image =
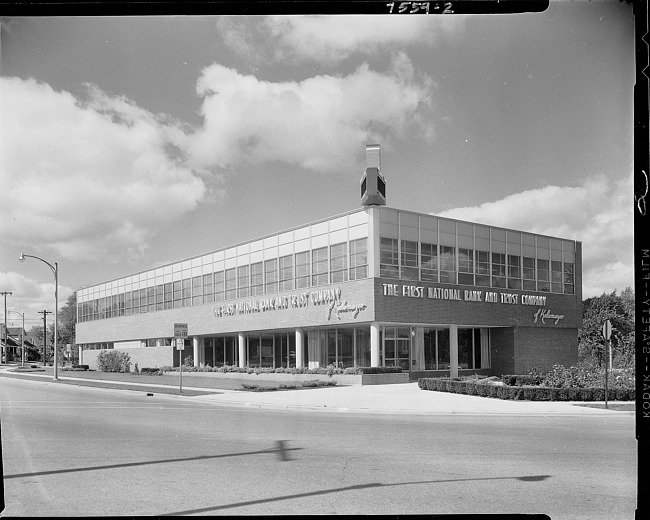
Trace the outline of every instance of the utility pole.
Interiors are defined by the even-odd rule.
[[[52,312],[50,311],[45,310],[41,311],[38,311],[39,314],[43,314],[43,366],[47,365],[46,364],[46,349],[47,339],[46,318],[47,314],[51,314]]]
[[[4,332],[5,332],[2,355],[0,353],[0,361],[1,363],[3,358],[5,363],[7,362],[7,356],[8,352],[7,347],[8,336],[7,321],[7,295],[12,295],[12,292],[4,291],[6,292],[0,292],[0,295],[4,295]]]

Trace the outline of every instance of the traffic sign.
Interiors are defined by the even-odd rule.
[[[176,349],[180,351],[184,350],[184,342],[185,342],[184,338],[175,338],[176,348]]]
[[[188,337],[188,324],[186,323],[175,323],[174,326],[174,337],[179,338],[184,338]]]
[[[603,339],[608,340],[611,338],[612,328],[611,322],[609,320],[605,320],[602,330]]]

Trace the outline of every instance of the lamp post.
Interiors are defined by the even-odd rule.
[[[25,360],[25,348],[24,339],[25,323],[24,325],[25,314],[17,311],[10,310],[6,312],[18,314],[22,316],[21,342],[21,366],[25,367],[24,366]]]
[[[22,263],[27,258],[33,258],[39,260],[48,265],[54,274],[55,282],[55,310],[54,333],[54,377],[53,375],[54,380],[58,380],[58,352],[57,354],[58,346],[58,265],[55,261],[54,265],[39,257],[25,254],[21,252],[19,259]],[[47,334],[45,330],[43,334]]]

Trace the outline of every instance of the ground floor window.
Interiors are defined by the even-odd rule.
[[[238,364],[238,337],[229,336],[225,337],[204,338],[204,364],[217,367],[226,365],[233,366]]]
[[[489,368],[489,330],[485,328],[458,328],[458,369],[474,369]],[[424,328],[424,358],[426,370],[450,370],[450,328]]]
[[[355,366],[370,366],[370,332],[369,327],[358,328],[311,329],[307,335],[308,353],[305,359],[305,366],[309,363],[316,363],[320,366],[326,366],[331,365],[343,368]]]
[[[426,370],[451,370],[451,336],[449,327],[422,327],[398,325],[381,325],[379,329],[379,341],[378,348],[379,366],[398,366],[405,370],[412,370],[414,366],[422,367]],[[364,326],[309,329],[303,331],[302,367],[325,367],[330,365],[342,368],[357,366],[371,367],[371,348],[370,325]],[[294,329],[288,331],[249,333],[244,335],[244,366],[252,368],[296,368],[296,333]],[[489,330],[485,328],[459,327],[457,331],[458,369],[482,369],[490,367],[489,352]],[[203,338],[203,355],[200,359],[201,363],[211,366],[237,366],[239,362],[239,336],[225,336]]]
[[[423,337],[424,339],[425,370],[448,370],[450,367],[450,332],[448,328],[425,328]]]

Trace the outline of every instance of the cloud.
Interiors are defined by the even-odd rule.
[[[258,47],[266,59],[272,58],[276,61],[335,63],[354,55],[369,55],[387,51],[397,46],[404,48],[412,45],[431,47],[442,37],[453,37],[464,28],[464,17],[424,16],[349,15],[345,16],[272,16],[260,19],[246,19],[226,17],[220,19],[218,26],[224,42],[242,56],[252,57],[251,49]]]
[[[476,207],[454,208],[437,215],[554,236],[581,241],[583,246],[583,298],[597,296],[615,289],[622,290],[626,287],[634,285],[633,236],[633,175],[615,182],[602,174],[588,179],[581,186],[571,187],[548,186],[511,195],[501,200],[482,204]]]
[[[203,180],[185,165],[182,149],[187,136],[179,127],[161,116],[155,116],[123,98],[109,96],[96,87],[88,86],[88,100],[82,101],[65,91],[57,92],[46,84],[15,78],[0,78],[2,118],[0,122],[0,183],[3,188],[0,210],[0,237],[15,244],[27,244],[38,250],[51,249],[64,258],[115,260],[125,258],[125,253],[135,255],[147,248],[147,239],[168,223],[193,210],[204,196],[206,188]]]
[[[418,77],[406,55],[399,53],[394,56],[389,70],[384,73],[372,71],[366,63],[347,76],[318,75],[304,80],[272,83],[217,64],[204,68],[197,84],[197,93],[204,98],[201,110],[204,120],[203,127],[192,136],[190,153],[198,166],[215,165],[225,168],[247,164],[258,164],[269,161],[280,161],[316,171],[348,169],[359,149],[359,143],[380,142],[404,138],[407,133],[414,132],[426,139],[432,139],[435,132],[431,123],[433,82],[425,77]]]
[[[21,274],[9,271],[11,272],[0,272],[0,287],[7,287],[11,288],[11,295],[7,295],[7,310],[16,310],[21,313],[25,313],[25,318],[32,321],[36,314],[42,310],[54,311],[55,293],[55,286],[53,282],[49,283],[38,283],[26,277]],[[59,309],[64,306],[69,296],[73,294],[73,290],[67,287],[59,285],[58,295]],[[0,314],[4,314],[4,298],[0,302]],[[17,319],[17,314],[11,313],[11,319]]]

